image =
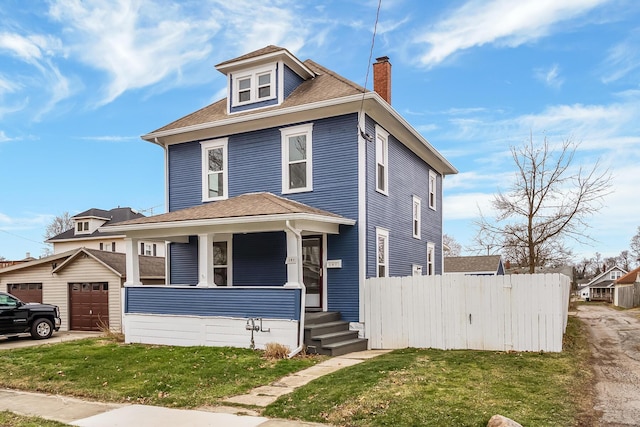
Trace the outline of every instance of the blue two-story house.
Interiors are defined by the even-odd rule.
[[[124,330],[126,341],[186,345],[223,345],[263,347],[268,342],[280,342],[296,353],[304,344],[304,330],[321,323],[307,340],[307,346],[332,349],[344,343],[349,350],[363,345],[356,335],[364,336],[364,288],[368,277],[442,274],[442,179],[458,171],[390,105],[391,65],[384,56],[374,64],[374,91],[369,91],[311,60],[301,61],[284,48],[269,46],[217,65],[216,69],[227,76],[227,97],[148,134],[142,138],[165,149],[167,213],[120,223],[111,228],[127,236],[127,279],[124,302]],[[136,249],[140,240],[168,241],[166,286],[140,286]],[[338,323],[357,332],[337,332]]]

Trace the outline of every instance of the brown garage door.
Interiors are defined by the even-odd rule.
[[[94,282],[90,283],[69,283],[70,310],[70,330],[98,331],[103,326],[109,326],[108,293],[108,283],[104,282]]]
[[[42,303],[42,283],[20,283],[18,284],[8,284],[8,292],[13,295],[17,297],[24,302],[29,302]]]

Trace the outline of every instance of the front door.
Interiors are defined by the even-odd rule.
[[[306,288],[306,299],[305,303],[307,308],[322,308],[323,288],[323,269],[322,260],[323,256],[322,245],[322,236],[304,236],[302,242],[303,276],[303,282]]]

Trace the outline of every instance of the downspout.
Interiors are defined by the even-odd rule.
[[[300,277],[298,283],[301,288],[300,315],[299,331],[298,338],[298,347],[292,351],[287,355],[288,358],[292,358],[303,350],[304,346],[304,334],[305,312],[305,308],[306,288],[303,282]],[[297,238],[302,239],[301,233],[296,229],[292,227],[288,219],[285,223],[285,227],[291,232],[296,235]],[[298,262],[302,261],[298,255]]]

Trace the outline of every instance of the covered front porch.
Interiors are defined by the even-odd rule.
[[[121,223],[109,229],[126,234],[126,280],[123,292],[123,327],[126,341],[159,344],[233,346],[262,348],[266,343],[277,342],[287,346],[294,352],[301,348],[303,340],[305,309],[327,310],[327,236],[335,236],[354,225],[355,221],[268,193],[255,193],[156,216]],[[142,286],[140,279],[140,264],[137,249],[139,240],[155,240],[169,242],[166,282],[165,286]]]

